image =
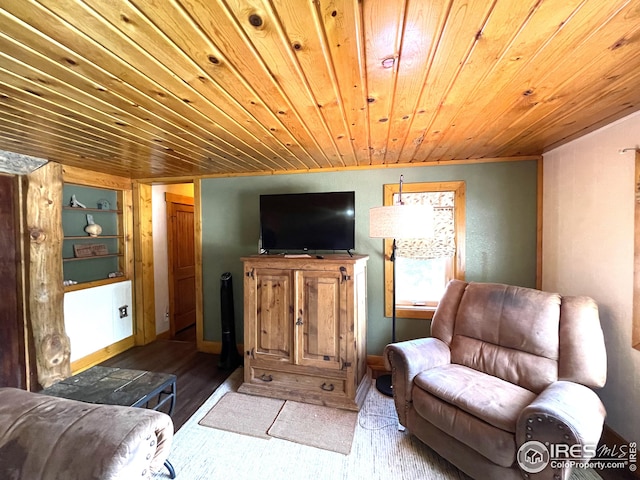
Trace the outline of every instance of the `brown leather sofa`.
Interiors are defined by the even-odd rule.
[[[391,370],[395,404],[400,422],[411,433],[470,476],[477,479],[567,479],[572,472],[568,462],[555,462],[553,458],[590,459],[601,435],[605,414],[604,407],[592,388],[604,386],[606,379],[606,352],[596,303],[588,297],[569,297],[537,290],[499,284],[454,282],[449,284],[433,318],[430,337],[388,345],[384,353],[386,367]],[[558,443],[571,447],[555,447]]]
[[[15,480],[84,480],[149,479],[154,471],[161,469],[168,456],[173,434],[173,423],[169,416],[160,412],[139,408],[91,404],[29,392],[13,388],[0,388],[0,478]]]

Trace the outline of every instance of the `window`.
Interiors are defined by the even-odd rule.
[[[449,280],[454,279],[464,279],[465,225],[465,182],[444,182],[403,184],[402,199],[403,204],[419,204],[430,203],[434,209],[434,233],[434,239],[398,240],[396,258],[396,316],[403,318],[431,318]],[[392,316],[393,280],[393,266],[391,259],[393,239],[384,239],[385,257],[385,315]],[[389,184],[384,186],[384,205],[392,205],[398,202],[399,184]]]

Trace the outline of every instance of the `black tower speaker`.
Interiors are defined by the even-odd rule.
[[[219,364],[219,368],[224,369],[235,369],[241,362],[241,358],[237,350],[235,331],[235,321],[233,297],[232,276],[230,272],[224,272],[221,277],[221,286],[220,290],[221,298],[221,315],[222,337],[222,346]]]

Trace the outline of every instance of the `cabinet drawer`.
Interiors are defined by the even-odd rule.
[[[341,395],[345,395],[345,380],[340,378],[301,374],[297,373],[285,372],[264,368],[258,368],[252,367],[252,374],[251,383],[267,385],[280,388],[290,388],[293,390],[300,390],[302,389],[317,393],[336,394]]]

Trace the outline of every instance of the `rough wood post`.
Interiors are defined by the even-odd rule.
[[[153,245],[152,210],[152,189],[150,185],[133,182],[133,209],[134,213],[133,230],[135,258],[135,293],[136,311],[135,334],[135,345],[145,345],[156,340],[155,317],[154,274]]]
[[[62,219],[62,191],[63,185],[61,164],[49,163],[27,176],[26,204],[29,251],[28,305],[35,349],[38,378],[40,385],[45,388],[70,376],[70,341],[65,332],[63,302],[62,242],[63,238]]]

